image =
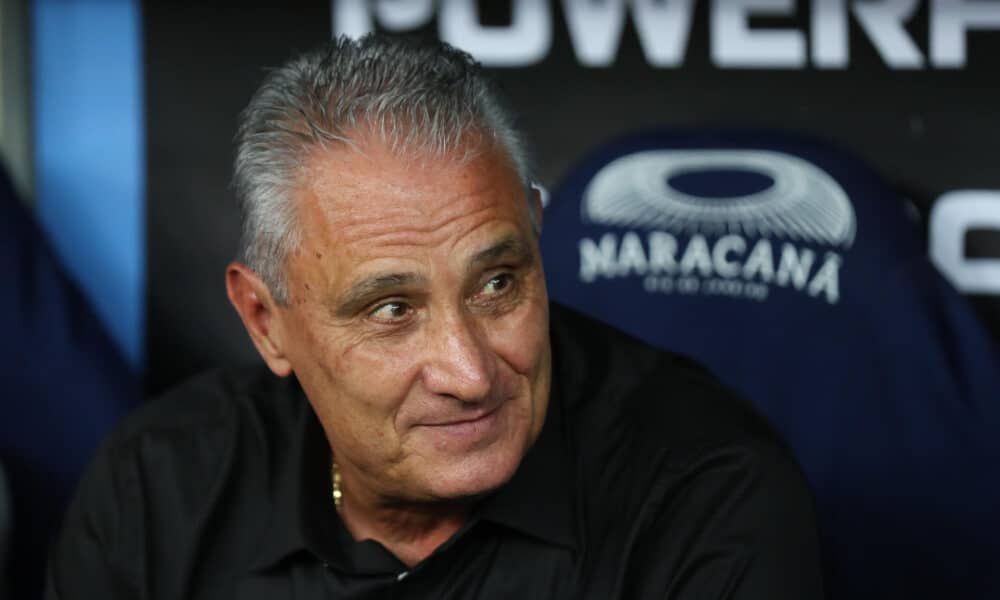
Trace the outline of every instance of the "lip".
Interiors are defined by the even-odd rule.
[[[421,425],[429,427],[447,427],[472,423],[480,421],[487,418],[493,414],[498,410],[500,405],[498,405],[489,409],[477,411],[473,416],[447,421],[432,423],[425,423]]]
[[[503,402],[490,409],[479,412],[470,417],[437,423],[424,423],[419,426],[433,435],[460,442],[473,443],[493,436],[497,430],[500,422],[500,408]]]

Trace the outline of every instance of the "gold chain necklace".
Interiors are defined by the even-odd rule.
[[[336,510],[340,513],[342,504],[341,477],[339,468],[335,459],[333,459],[331,465],[332,489],[332,497]]]

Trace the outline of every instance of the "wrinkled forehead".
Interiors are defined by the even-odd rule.
[[[494,159],[507,163],[517,171],[514,161],[497,137],[490,131],[474,124],[452,131],[419,129],[400,121],[390,121],[378,125],[363,120],[337,139],[315,141],[306,146],[303,153],[304,175],[308,177],[315,168],[326,166],[332,160],[341,160],[351,153],[376,160],[393,159],[400,164],[419,168],[435,164],[448,164],[457,168],[467,165],[483,155],[492,155]]]
[[[534,232],[524,186],[509,158],[497,148],[466,149],[444,156],[404,154],[384,145],[369,143],[350,147],[329,148],[311,155],[296,200],[301,236],[299,252],[292,254],[340,263],[335,271],[355,271],[376,258],[405,259],[411,256],[452,253],[458,258],[469,256],[505,238],[511,238],[523,245],[534,246]]]
[[[408,213],[416,217],[443,210],[453,205],[456,210],[463,201],[474,200],[480,204],[495,204],[499,207],[509,202],[519,210],[526,206],[526,189],[511,159],[495,144],[480,143],[474,139],[446,153],[419,152],[411,148],[398,148],[364,138],[358,142],[317,149],[307,157],[300,180],[302,210],[330,213],[326,218],[347,217],[360,217],[381,211],[387,214]]]

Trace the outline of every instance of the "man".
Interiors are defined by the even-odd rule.
[[[131,418],[104,447],[72,507],[50,568],[49,598],[812,598],[821,595],[811,502],[793,460],[767,424],[701,369],[678,356],[660,353],[592,321],[548,305],[537,239],[542,217],[538,193],[532,192],[523,142],[478,66],[464,52],[369,36],[357,42],[341,39],[272,71],[242,115],[234,178],[243,216],[242,259],[227,270],[227,291],[268,368],[210,374],[180,387]]]

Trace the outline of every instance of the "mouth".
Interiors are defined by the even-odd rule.
[[[418,427],[445,442],[451,442],[463,445],[476,443],[490,440],[499,433],[500,417],[500,409],[504,403],[499,403],[498,405],[489,409],[475,412],[471,415],[440,422],[422,424]]]

